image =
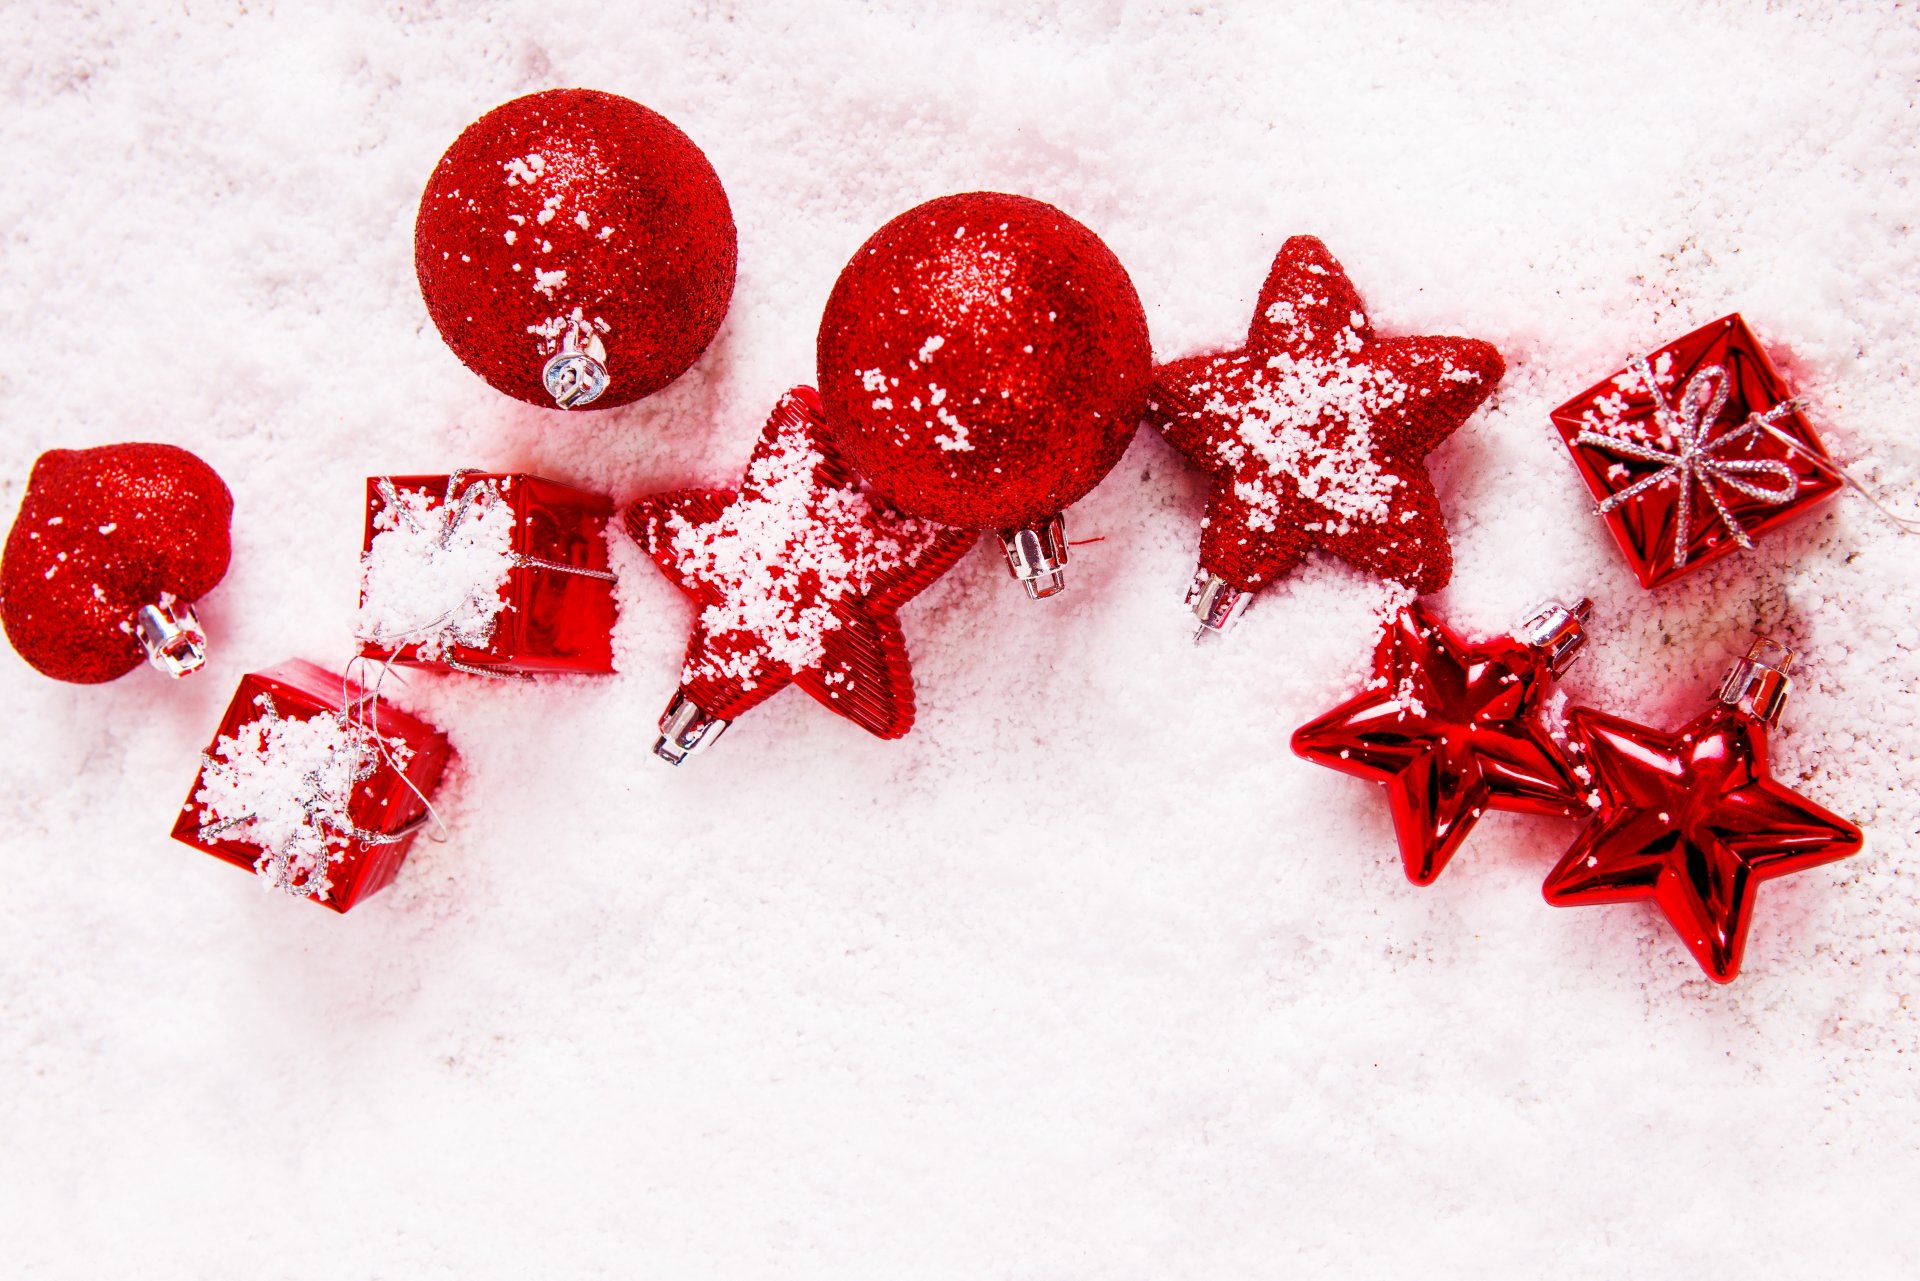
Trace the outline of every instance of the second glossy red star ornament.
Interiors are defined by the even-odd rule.
[[[1592,820],[1546,879],[1545,897],[1556,906],[1653,900],[1708,976],[1723,984],[1737,977],[1758,884],[1858,853],[1863,839],[1859,828],[1774,781],[1769,768],[1768,735],[1785,705],[1792,654],[1764,637],[1732,668],[1712,709],[1677,732],[1665,733],[1581,707],[1568,715],[1579,772],[1591,780]]]
[[[1214,478],[1203,524],[1199,564],[1189,599],[1206,631],[1225,631],[1257,590],[1298,565],[1310,549],[1324,550],[1369,573],[1405,584],[1421,595],[1440,589],[1451,578],[1452,558],[1444,521],[1423,459],[1484,401],[1505,370],[1500,353],[1485,341],[1451,337],[1378,337],[1350,280],[1320,240],[1299,235],[1284,242],[1260,294],[1244,348],[1174,361],[1155,370],[1147,419],[1184,455]]]
[[[1385,786],[1406,874],[1416,885],[1432,884],[1486,808],[1568,816],[1587,812],[1568,761],[1541,721],[1540,706],[1551,680],[1563,672],[1580,650],[1591,602],[1583,600],[1571,607],[1551,603],[1538,611],[1512,635],[1470,645],[1435,619],[1417,602],[1402,610],[1379,644],[1372,677],[1362,693],[1295,731],[1293,751],[1308,760]]]
[[[645,497],[626,512],[626,527],[660,567],[699,607],[678,690],[661,721],[656,753],[673,764],[710,744],[728,723],[790,683],[800,686],[825,706],[882,738],[899,738],[911,728],[914,710],[908,657],[895,610],[950,568],[972,546],[977,534],[896,514],[868,496],[829,441],[815,390],[798,386],[781,398],[761,435],[740,490],[690,490]]]

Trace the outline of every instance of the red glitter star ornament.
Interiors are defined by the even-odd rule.
[[[1402,610],[1379,643],[1372,678],[1363,692],[1294,732],[1293,751],[1310,761],[1385,785],[1407,877],[1422,886],[1435,880],[1485,809],[1571,816],[1587,812],[1569,764],[1542,724],[1540,706],[1550,681],[1566,669],[1584,642],[1583,624],[1592,606],[1584,599],[1571,608],[1553,603],[1538,611],[1512,635],[1471,645],[1433,618],[1417,601]]]
[[[804,385],[783,395],[766,425],[739,490],[690,490],[651,496],[633,505],[625,515],[628,531],[699,608],[678,691],[662,720],[656,753],[674,764],[712,742],[728,723],[792,682],[826,706],[881,738],[901,738],[912,726],[914,708],[908,656],[895,611],[961,559],[977,534],[894,513],[867,495],[826,434],[818,394]]]
[[[1582,775],[1591,776],[1593,819],[1546,879],[1544,896],[1556,906],[1654,900],[1708,976],[1729,983],[1738,973],[1756,891],[1761,882],[1847,857],[1862,848],[1859,828],[1772,780],[1767,737],[1785,703],[1791,654],[1772,640],[1760,639],[1731,671],[1713,709],[1675,733],[1665,733],[1581,707],[1568,716]]]
[[[1298,565],[1311,548],[1330,552],[1356,567],[1426,594],[1447,584],[1453,564],[1444,521],[1423,459],[1483,402],[1505,370],[1501,355],[1486,341],[1450,337],[1378,337],[1349,278],[1319,239],[1297,235],[1283,244],[1261,291],[1244,348],[1177,360],[1156,369],[1147,418],[1172,445],[1215,479],[1203,525],[1199,566],[1189,598],[1206,629],[1224,632],[1243,610],[1252,593]]]

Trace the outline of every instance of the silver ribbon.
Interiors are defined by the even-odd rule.
[[[299,837],[275,847],[264,847],[254,869],[271,887],[296,897],[306,897],[328,886],[327,865],[333,858],[330,846],[335,840],[373,846],[396,844],[408,837],[433,814],[432,809],[391,834],[361,829],[346,817],[353,788],[374,775],[383,757],[392,763],[381,736],[371,723],[375,694],[366,694],[332,717],[348,735],[352,754],[345,797],[331,796],[321,770],[316,769],[302,777],[302,789],[295,798],[305,817],[305,828],[311,832],[317,848],[311,853],[316,863],[302,878],[296,864]],[[232,829],[253,821],[249,815],[203,823],[197,831],[203,840],[217,840]],[[259,695],[263,721],[270,728],[282,719],[270,694]],[[205,753],[202,769],[220,769],[223,763]],[[425,804],[425,799],[401,773],[403,781]]]
[[[1631,438],[1584,429],[1573,443],[1596,447],[1636,460],[1663,464],[1662,468],[1600,502],[1599,511],[1607,514],[1653,488],[1675,480],[1680,488],[1675,525],[1673,564],[1677,569],[1687,564],[1694,484],[1697,480],[1737,545],[1750,549],[1753,543],[1721,493],[1722,486],[1772,506],[1791,502],[1799,492],[1799,479],[1793,468],[1781,460],[1719,458],[1715,453],[1760,431],[1778,439],[1789,439],[1777,425],[1802,407],[1798,398],[1790,398],[1762,413],[1752,413],[1742,425],[1708,439],[1730,394],[1731,379],[1720,365],[1701,366],[1689,379],[1677,410],[1659,389],[1646,356],[1634,356],[1628,364],[1650,391],[1657,423],[1678,448],[1670,452]],[[1759,475],[1777,477],[1778,487],[1769,487],[1749,478]]]

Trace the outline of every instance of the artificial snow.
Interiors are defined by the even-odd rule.
[[[508,604],[504,592],[516,560],[512,545],[516,517],[504,491],[513,483],[510,478],[462,483],[454,493],[398,488],[388,482],[373,513],[374,535],[361,558],[361,601],[355,624],[356,638],[384,647],[417,646],[416,656],[424,660],[440,659],[458,646],[486,649]]]
[[[1643,353],[1737,308],[1769,347],[1834,456],[1901,513],[1920,512],[1920,161],[1916,13],[1896,3],[919,4],[139,4],[11,7],[0,194],[0,511],[10,518],[42,449],[165,439],[206,457],[235,492],[233,570],[198,606],[214,647],[206,670],[178,684],[145,669],[98,688],[54,684],[0,649],[9,748],[0,760],[0,1273],[30,1278],[755,1278],[1488,1278],[1903,1277],[1920,1255],[1920,698],[1919,548],[1854,495],[1655,592],[1634,582],[1549,420],[1550,410]],[[459,757],[435,799],[449,839],[417,841],[394,884],[340,917],[167,838],[239,675],[299,654],[336,669],[353,652],[365,477],[473,467],[547,475],[615,498],[737,482],[774,398],[813,376],[816,326],[838,271],[875,229],[923,199],[980,188],[1047,199],[1106,239],[1139,288],[1160,359],[1240,345],[1261,277],[1288,234],[1321,236],[1360,283],[1376,332],[1485,337],[1508,363],[1490,402],[1428,457],[1457,558],[1435,614],[1472,638],[1508,630],[1541,598],[1593,596],[1592,642],[1560,685],[1570,700],[1669,729],[1696,717],[1757,628],[1802,656],[1773,755],[1779,778],[1867,829],[1862,855],[1763,887],[1740,980],[1713,985],[1650,906],[1550,909],[1539,890],[1575,823],[1492,812],[1431,888],[1405,881],[1381,790],[1293,758],[1287,736],[1364,679],[1390,589],[1322,556],[1268,589],[1224,642],[1196,649],[1185,607],[1207,482],[1150,432],[1068,517],[1074,552],[1063,596],[1027,602],[990,541],[899,613],[914,658],[916,728],[886,743],[784,691],[677,770],[649,755],[694,616],[683,595],[617,532],[619,676],[511,683],[395,671],[384,689],[448,730]],[[636,405],[563,415],[496,394],[440,343],[414,285],[412,218],[433,164],[470,121],[512,96],[562,85],[617,91],[664,113],[708,152],[740,226],[740,281],[714,347],[674,385]]]

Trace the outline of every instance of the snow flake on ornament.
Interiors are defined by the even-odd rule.
[[[728,643],[689,655],[682,679],[726,678],[751,689],[771,671],[791,672],[818,666],[825,653],[825,635],[842,624],[835,606],[871,595],[885,576],[926,553],[945,530],[936,523],[879,512],[853,481],[832,478],[828,459],[805,418],[778,415],[754,455],[739,495],[716,519],[701,522],[676,511],[664,520],[668,551],[684,572],[708,586],[713,597],[700,612],[700,627],[709,638]]]
[[[878,735],[897,738],[911,722],[911,687],[894,610],[955,562],[973,543],[975,534],[896,514],[870,498],[830,445],[821,420],[817,394],[803,386],[784,395],[763,431],[740,489],[680,491],[644,499],[629,510],[626,525],[655,561],[699,606],[683,666],[681,687],[704,712],[729,720],[792,681]]]
[[[239,727],[231,737],[220,737],[205,758],[194,801],[200,808],[202,838],[229,837],[260,847],[256,870],[266,886],[297,896],[329,897],[329,865],[343,857],[352,841],[380,838],[358,830],[349,813],[355,787],[373,774],[382,758],[403,773],[412,753],[404,740],[380,736],[368,725],[345,714],[282,718],[269,694],[254,699],[261,715]]]
[[[417,489],[398,490],[389,478],[378,482],[382,501],[374,516],[375,533],[362,559],[362,598],[355,629],[358,639],[386,648],[416,645],[419,658],[435,661],[459,646],[483,649],[490,643],[502,612],[509,607],[503,593],[515,563],[513,548],[514,514],[501,489],[512,480],[463,483],[463,474],[454,473],[444,496]]]
[[[1244,348],[1175,361],[1156,369],[1147,417],[1172,445],[1215,478],[1202,531],[1201,570],[1244,592],[1254,590],[1295,567],[1310,549],[1325,550],[1368,572],[1423,593],[1439,589],[1451,575],[1451,553],[1438,503],[1422,459],[1477,408],[1503,373],[1503,362],[1491,345],[1472,339],[1440,337],[1383,338],[1376,336],[1358,294],[1323,244],[1310,237],[1294,237],[1284,244],[1262,289]]]

